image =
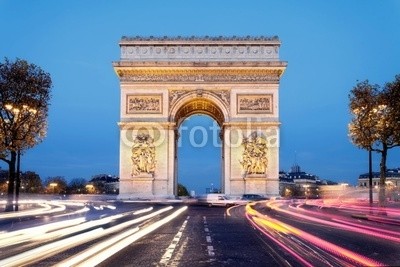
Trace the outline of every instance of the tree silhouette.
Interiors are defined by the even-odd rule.
[[[351,91],[349,96],[350,102],[349,106],[352,117],[349,127],[349,135],[353,144],[360,148],[380,153],[381,157],[380,166],[379,203],[381,206],[385,205],[386,169],[387,154],[389,149],[400,146],[400,140],[399,136],[400,132],[400,113],[399,109],[400,99],[400,76],[396,76],[395,82],[387,83],[382,89],[377,85],[373,85],[369,84],[368,80],[358,83]]]
[[[21,152],[33,147],[44,139],[47,129],[47,123],[48,109],[50,98],[50,90],[52,86],[52,82],[49,74],[45,72],[39,67],[24,60],[17,59],[14,63],[5,58],[4,62],[0,63],[0,159],[7,163],[9,167],[9,177],[7,203],[5,211],[12,211],[14,208],[13,202],[14,198],[14,184],[16,193],[16,200],[18,200],[18,194],[20,185],[19,170],[19,161]],[[18,205],[16,205],[16,210],[18,209]]]

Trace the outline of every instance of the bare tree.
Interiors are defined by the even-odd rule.
[[[14,189],[16,190],[16,197],[18,197],[20,182],[19,176],[16,171],[16,163],[19,162],[20,152],[33,147],[44,139],[47,129],[48,108],[50,99],[50,91],[52,86],[52,82],[49,74],[45,72],[39,67],[24,60],[18,59],[12,62],[5,58],[4,62],[0,64],[0,159],[7,163],[9,167],[9,177],[7,202],[5,211],[13,211]]]
[[[349,126],[349,133],[352,143],[358,147],[364,149],[377,152],[381,154],[380,169],[379,198],[379,203],[382,207],[385,203],[386,169],[387,153],[389,149],[400,145],[399,140],[399,95],[399,77],[397,76],[395,82],[386,84],[382,91],[378,85],[372,85],[367,81],[358,83],[351,91],[349,96],[350,102],[350,111],[353,116]]]

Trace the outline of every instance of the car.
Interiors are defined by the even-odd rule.
[[[241,198],[242,200],[246,200],[250,202],[253,201],[258,201],[267,200],[269,199],[259,194],[243,194]]]
[[[198,203],[204,205],[208,205],[209,207],[214,206],[220,206],[227,207],[232,206],[236,204],[234,200],[230,199],[224,194],[211,193],[209,194],[203,195],[199,197],[198,198]]]

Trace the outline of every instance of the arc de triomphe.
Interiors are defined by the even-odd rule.
[[[230,195],[240,195],[246,193],[257,193],[273,196],[279,195],[279,138],[280,132],[279,109],[279,81],[288,63],[279,60],[280,40],[276,37],[176,37],[122,37],[119,44],[121,51],[120,60],[112,63],[120,83],[120,198],[147,198],[170,197],[177,195],[177,155],[178,129],[184,119],[194,114],[206,114],[213,118],[221,128],[222,157],[221,186],[224,193]]]

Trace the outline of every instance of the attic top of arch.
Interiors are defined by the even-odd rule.
[[[127,37],[123,36],[119,44],[121,51],[120,61],[136,61],[143,62],[150,61],[154,62],[157,61],[202,62],[225,61],[223,62],[252,61],[262,62],[271,61],[279,61],[279,49],[281,42],[277,36],[269,37],[264,36],[228,37],[221,36],[217,37],[211,37],[207,36],[203,37],[196,36],[186,37],[170,37],[166,36],[162,37],[142,37],[138,36],[134,37]]]
[[[256,42],[263,41],[279,41],[279,36],[189,36],[149,36],[121,36],[121,42],[149,41],[168,41],[166,42],[175,41],[181,42],[186,41],[194,42],[192,41],[210,42],[214,41],[218,42],[225,41],[258,41]]]

